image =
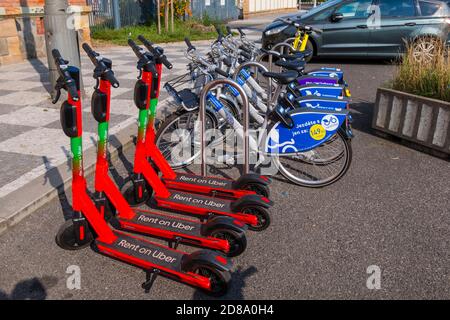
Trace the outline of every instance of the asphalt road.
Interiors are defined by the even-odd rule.
[[[353,163],[347,175],[337,183],[324,189],[308,189],[291,185],[275,178],[271,189],[275,205],[272,210],[272,226],[262,233],[248,232],[248,250],[234,261],[232,289],[225,298],[234,299],[434,299],[450,299],[450,163],[373,135],[369,128],[372,106],[377,86],[390,78],[393,66],[381,61],[338,62],[318,61],[319,65],[339,65],[344,69],[354,97],[352,108],[355,120],[356,136],[353,142]],[[157,280],[150,294],[145,294],[140,286],[144,279],[144,272],[136,268],[97,254],[90,249],[72,252],[62,250],[55,244],[54,237],[63,219],[63,209],[68,207],[67,199],[62,197],[49,203],[0,237],[0,299],[203,299],[208,297],[187,286],[162,278]],[[375,264],[381,268],[381,290],[370,290],[366,287],[367,267]],[[68,290],[66,284],[69,275],[66,271],[72,264],[81,268],[81,290]],[[132,158],[133,149],[127,151],[115,165],[119,184]],[[187,252],[193,249],[182,246]]]

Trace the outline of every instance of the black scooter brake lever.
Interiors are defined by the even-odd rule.
[[[52,104],[56,104],[59,100],[61,95],[61,89],[58,89],[55,97],[52,101]]]

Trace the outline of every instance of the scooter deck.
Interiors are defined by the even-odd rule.
[[[216,177],[205,177],[191,174],[181,173],[177,173],[175,179],[164,179],[164,182],[168,185],[175,184],[180,185],[178,184],[198,186],[206,188],[214,189],[233,190],[233,180]]]
[[[95,242],[100,251],[105,254],[144,268],[153,268],[156,266],[177,272],[182,272],[181,267],[183,258],[185,254],[179,251],[165,247],[153,242],[117,232],[113,232],[117,237],[113,243],[108,243],[102,242],[97,239]]]
[[[167,199],[160,199],[163,200],[167,200],[173,203],[186,206],[194,207],[206,210],[226,212],[230,213],[232,212],[231,207],[232,201],[218,198],[213,198],[206,196],[184,192],[173,190],[171,190],[171,196]]]
[[[140,226],[159,230],[182,234],[188,236],[201,237],[201,230],[202,224],[198,221],[157,213],[145,211],[136,211],[135,216],[131,219],[124,219],[119,216],[118,219],[122,226],[128,229],[136,229],[138,232]]]

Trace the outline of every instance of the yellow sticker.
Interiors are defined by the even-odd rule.
[[[346,95],[347,97],[351,97],[351,94],[349,89],[345,89],[346,93]]]
[[[313,125],[310,129],[310,136],[315,140],[321,140],[325,138],[326,132],[325,128],[321,125],[319,124],[315,124],[317,125]]]

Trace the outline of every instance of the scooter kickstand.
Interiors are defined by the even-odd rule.
[[[175,237],[175,239],[174,240],[169,242],[169,248],[171,248],[175,250],[177,249],[182,239],[181,237]]]
[[[146,270],[146,280],[142,285],[142,287],[145,291],[145,293],[149,293],[156,279],[160,272],[161,271],[157,269],[154,269],[150,270]]]

